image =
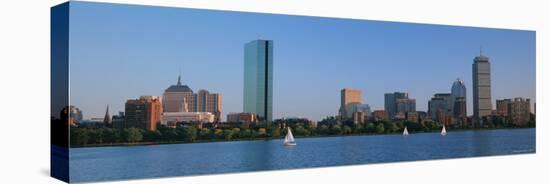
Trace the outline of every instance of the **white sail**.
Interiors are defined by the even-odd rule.
[[[444,124],[441,132],[441,135],[445,136],[447,134],[446,129]]]
[[[409,134],[407,128],[408,127],[405,127],[403,133],[403,135],[408,135]]]
[[[287,145],[291,146],[296,145],[295,141],[290,128],[288,126],[288,132],[286,136],[285,137],[284,144]]]

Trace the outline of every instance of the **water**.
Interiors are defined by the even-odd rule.
[[[535,153],[535,129],[504,129],[495,130],[448,132],[447,136],[442,136],[438,133],[411,134],[407,136],[397,135],[358,136],[312,138],[297,138],[297,147],[286,147],[282,145],[282,139],[265,141],[247,141],[183,144],[159,145],[124,147],[70,148],[70,171],[71,181],[77,182],[114,180],[207,174],[251,171],[316,167],[406,161],[500,155],[526,153]]]

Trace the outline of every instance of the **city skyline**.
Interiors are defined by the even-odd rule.
[[[284,117],[302,117],[317,120],[337,114],[340,102],[338,96],[340,89],[350,87],[363,91],[363,103],[371,105],[372,110],[384,110],[384,94],[395,91],[406,92],[416,100],[416,110],[427,111],[428,101],[434,93],[449,93],[454,79],[459,78],[463,79],[467,88],[467,115],[472,115],[471,63],[481,44],[484,48],[484,54],[491,58],[492,100],[494,110],[494,99],[521,97],[528,98],[535,102],[535,83],[534,32],[526,31],[402,23],[293,16],[162,8],[158,7],[141,7],[130,10],[128,14],[116,14],[117,9],[124,9],[125,5],[115,5],[100,8],[91,3],[84,6],[75,3],[76,12],[71,17],[71,56],[71,104],[82,109],[85,118],[104,117],[106,104],[110,106],[111,115],[123,110],[124,101],[144,95],[160,95],[167,86],[172,85],[178,73],[177,68],[182,68],[182,82],[195,90],[208,89],[224,95],[223,118],[228,112],[242,112],[243,90],[243,44],[261,37],[276,41],[277,46],[273,52],[275,58],[273,82],[273,119]],[[215,21],[230,22],[237,19],[242,21],[221,31]],[[283,25],[269,25],[264,22],[279,22]],[[204,18],[192,21],[193,15]],[[155,22],[157,16],[164,18],[159,22]],[[147,18],[141,17],[142,12],[147,14]],[[214,20],[220,13],[225,15]],[[239,25],[260,25],[251,27]]]

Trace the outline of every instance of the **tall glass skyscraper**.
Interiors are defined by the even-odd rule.
[[[244,82],[243,111],[245,112],[254,113],[262,119],[268,122],[272,121],[273,73],[273,40],[255,40],[245,44],[244,63]]]
[[[474,117],[477,122],[483,117],[491,114],[492,109],[491,94],[491,85],[490,68],[489,57],[483,56],[480,52],[480,55],[474,58],[474,63],[472,64],[473,94],[473,105]]]
[[[451,106],[454,114],[457,116],[461,116],[466,117],[467,115],[466,106],[461,103],[466,103],[466,87],[464,81],[459,78],[457,78],[453,83],[451,90],[452,100]],[[457,103],[458,101],[458,104],[454,104]]]
[[[466,97],[466,87],[464,83],[464,81],[459,78],[457,78],[455,82],[454,80],[451,90],[451,94],[455,97],[453,98],[460,97]]]

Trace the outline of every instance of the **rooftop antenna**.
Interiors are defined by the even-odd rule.
[[[480,46],[480,56],[482,56],[482,46]]]
[[[178,78],[177,85],[181,85],[181,69],[180,67],[178,74]]]

